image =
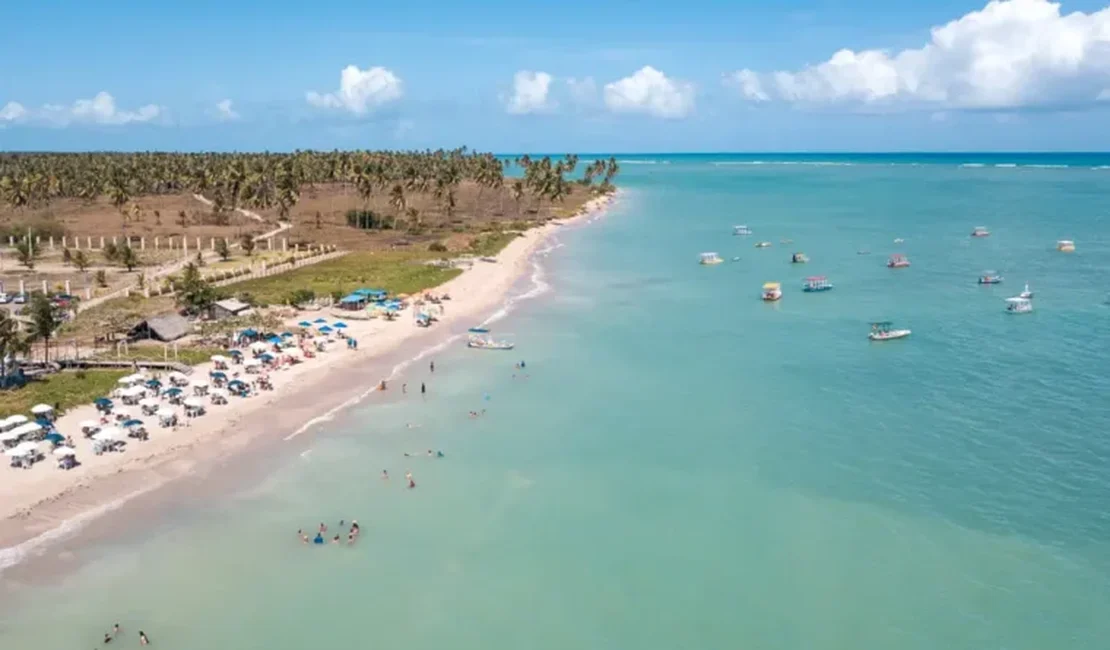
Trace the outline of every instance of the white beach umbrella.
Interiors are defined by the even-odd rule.
[[[258,359],[249,359],[244,362],[244,366],[249,367],[256,367],[261,365],[263,363]]]
[[[209,382],[202,379],[192,380],[191,385],[193,387],[206,388],[209,386]]]
[[[122,391],[121,395],[128,397],[137,397],[146,393],[146,389],[142,386],[135,385]]]
[[[284,354],[294,359],[299,359],[303,357],[303,351],[296,347],[292,347],[284,351],[283,355]]]
[[[229,363],[229,359],[222,355],[211,355],[211,361],[217,363]]]
[[[98,433],[93,436],[93,440],[100,441],[113,441],[122,439],[123,435],[122,431],[116,427],[106,427]]]
[[[217,388],[212,390],[211,393],[212,396],[217,396],[226,398],[229,394],[226,390]]]
[[[151,397],[147,397],[139,401],[140,406],[147,407],[156,407],[160,404],[160,400],[156,398]]]
[[[118,408],[114,410],[113,415],[118,419],[129,419],[131,416],[131,411],[126,408]]]
[[[204,401],[197,397],[191,397],[184,400],[184,405],[188,407],[195,408],[202,408],[204,405]]]
[[[28,422],[10,431],[9,433],[14,434],[18,437],[26,436],[32,434],[42,431],[43,427],[37,423]]]
[[[24,442],[6,451],[6,455],[12,457],[24,457],[33,453],[37,450],[37,443],[29,442]]]
[[[39,404],[32,407],[31,410],[32,414],[39,415],[44,415],[53,412],[53,408],[49,405],[45,404]]]
[[[160,408],[157,412],[157,417],[164,419],[172,418],[176,416],[175,410],[167,408]]]
[[[179,383],[188,383],[188,377],[182,373],[177,371],[169,373],[169,378],[172,382]]]
[[[80,427],[82,430],[91,429],[99,429],[100,425],[99,422],[92,420],[85,420],[80,423]]]
[[[264,342],[260,341],[256,341],[249,346],[252,351],[265,351],[270,349],[271,344]]]
[[[11,416],[4,421],[4,425],[8,427],[12,427],[21,425],[25,424],[30,420],[25,416],[20,414],[16,414]]]
[[[0,442],[9,442],[14,441],[20,438],[22,434],[21,434],[15,430],[0,433]]]
[[[126,386],[130,385],[133,383],[131,374],[127,376],[121,377],[118,381],[119,384]]]
[[[63,446],[64,447],[59,447],[53,450],[53,454],[60,457],[71,456],[75,456],[77,451],[72,448]]]

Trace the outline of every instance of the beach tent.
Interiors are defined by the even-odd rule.
[[[80,423],[80,427],[83,432],[88,431],[93,431],[97,430],[101,427],[98,421],[92,420],[85,420]]]
[[[76,456],[76,451],[72,448],[63,446],[57,448],[53,450],[53,454],[60,457],[71,456]]]
[[[50,406],[46,404],[39,404],[31,407],[31,413],[35,415],[44,415],[52,413],[54,409]]]
[[[383,289],[364,288],[354,290],[353,294],[361,295],[374,300],[379,300],[386,297],[389,293]]]

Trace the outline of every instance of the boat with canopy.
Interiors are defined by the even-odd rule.
[[[733,235],[740,236],[747,236],[753,234],[753,231],[746,225],[735,225],[733,228]]]
[[[791,263],[797,264],[800,263],[808,263],[809,259],[804,252],[797,252],[792,255]]]
[[[468,330],[468,347],[477,349],[498,350],[511,350],[515,347],[513,343],[506,341],[493,339],[488,328],[476,327]]]
[[[702,265],[715,265],[723,262],[723,260],[717,252],[707,252],[705,253],[701,253],[699,263]]]
[[[998,284],[1003,281],[1003,277],[995,271],[990,270],[984,271],[983,275],[979,277],[978,284],[983,285],[994,284]]]
[[[868,335],[869,340],[874,341],[883,341],[904,338],[911,334],[911,330],[907,329],[895,329],[892,322],[888,321],[872,322],[870,333]]]
[[[1030,313],[1033,311],[1032,301],[1030,299],[1019,297],[1006,298],[1006,312],[1011,314]]]
[[[989,230],[984,226],[976,226],[971,233],[971,237],[988,237],[990,234]]]
[[[781,285],[777,282],[768,282],[763,285],[761,298],[765,301],[771,302],[780,300],[782,296]]]

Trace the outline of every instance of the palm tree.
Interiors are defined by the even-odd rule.
[[[402,185],[398,183],[393,186],[390,192],[389,205],[393,207],[398,215],[402,214],[405,211],[407,204]]]
[[[33,243],[30,234],[16,242],[16,255],[19,262],[29,270],[34,269],[35,262],[40,254],[39,250]]]
[[[521,212],[520,203],[525,194],[524,184],[521,181],[517,180],[512,185],[510,190],[511,196],[515,202],[517,215],[519,216]]]
[[[9,310],[0,310],[0,386],[5,386],[7,382],[9,359],[13,359],[20,354],[25,354],[29,349],[29,342],[19,329],[19,325],[11,316]]]
[[[62,322],[58,308],[43,293],[34,293],[31,298],[30,311],[31,324],[30,333],[32,340],[42,340],[44,344],[44,361],[48,361],[49,349],[49,341]]]

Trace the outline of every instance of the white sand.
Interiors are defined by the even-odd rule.
[[[613,197],[601,197],[587,203],[577,217],[536,228],[513,240],[497,257],[497,263],[476,261],[472,268],[433,291],[451,294],[439,323],[428,329],[415,327],[411,306],[394,321],[342,319],[348,324],[347,334],[358,340],[358,350],[347,350],[344,341],[332,344],[326,352],[293,367],[269,373],[275,389],[244,399],[231,397],[227,405],[215,406],[205,399],[208,413],[200,418],[185,419],[182,407],[176,407],[181,425],[175,430],[159,427],[157,418],[141,416],[139,407],[124,407],[145,421],[150,437],[148,442],[128,441],[126,452],[95,455],[80,430],[79,422],[99,419],[91,404],[68,411],[57,423],[58,432],[74,437],[81,466],[68,472],[58,469],[52,456],[25,471],[0,466],[0,548],[10,547],[43,535],[68,521],[99,515],[114,502],[150,490],[192,471],[201,457],[211,457],[213,448],[223,451],[244,447],[251,437],[274,434],[275,429],[262,424],[250,426],[263,419],[271,423],[280,415],[282,437],[291,437],[303,431],[313,418],[321,415],[317,399],[301,399],[327,377],[357,365],[362,369],[403,345],[425,339],[431,341],[459,320],[469,325],[503,301],[508,291],[529,267],[529,257],[549,234],[568,221],[586,218],[603,210]],[[324,316],[331,322],[343,317],[324,312],[306,312],[289,323]],[[190,378],[207,378],[212,364],[197,366]],[[379,378],[386,378],[391,370],[383,365]]]

